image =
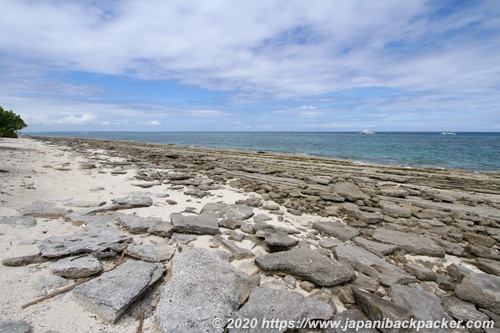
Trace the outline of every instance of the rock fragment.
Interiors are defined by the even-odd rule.
[[[432,239],[426,236],[409,233],[383,228],[378,228],[373,235],[372,238],[380,242],[398,245],[402,249],[409,253],[417,255],[426,255],[436,257],[444,257],[445,253],[444,249],[436,244]]]
[[[203,234],[214,235],[222,233],[220,232],[218,221],[215,215],[205,212],[195,216],[185,216],[176,212],[171,215],[171,221],[175,232],[181,233],[196,234]]]
[[[51,271],[55,274],[62,277],[74,279],[83,278],[91,276],[101,272],[103,268],[99,261],[94,258],[86,256],[81,257],[72,257],[64,258],[59,260],[55,263],[50,266]]]

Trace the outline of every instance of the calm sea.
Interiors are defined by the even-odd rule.
[[[500,132],[488,133],[456,133],[456,135],[444,135],[434,132],[380,132],[370,135],[366,135],[355,132],[44,132],[31,132],[24,134],[34,136],[38,135],[60,137],[128,141],[202,147],[310,155],[346,160],[358,163],[364,163],[413,167],[434,167],[452,169],[461,169],[477,171],[500,171]]]

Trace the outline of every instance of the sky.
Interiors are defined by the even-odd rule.
[[[0,8],[0,106],[20,115],[29,126],[23,132],[52,131],[357,131],[366,129],[377,131],[500,131],[500,0],[437,1],[402,0],[254,0],[250,1],[224,0],[85,0],[1,0]]]

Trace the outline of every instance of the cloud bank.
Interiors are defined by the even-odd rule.
[[[20,113],[34,129],[66,129],[147,130],[152,126],[157,130],[356,130],[367,127],[392,130],[494,130],[500,123],[498,89],[500,85],[500,4],[496,1],[347,1],[224,1],[111,1],[8,0],[0,2],[0,20],[4,34],[0,34],[0,74],[2,106]]]

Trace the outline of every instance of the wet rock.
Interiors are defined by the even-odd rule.
[[[28,227],[32,227],[36,226],[36,218],[33,216],[14,216],[10,217],[2,216],[0,218],[0,224],[5,224],[19,226]]]
[[[124,227],[130,232],[135,234],[144,233],[148,232],[149,228],[153,225],[160,223],[161,219],[152,217],[143,217],[133,214],[116,213],[115,215],[117,218],[119,223]]]
[[[164,262],[171,259],[174,254],[176,249],[174,246],[162,243],[163,244],[151,244],[137,245],[135,244],[129,245],[126,251],[127,255],[142,260],[150,262]]]
[[[437,245],[430,237],[409,233],[383,228],[378,228],[373,235],[372,238],[380,242],[398,245],[402,249],[409,253],[417,255],[426,255],[436,257],[444,257],[445,253],[444,249]]]
[[[342,262],[346,262],[352,266],[357,271],[377,279],[379,281],[384,285],[389,286],[396,284],[404,284],[416,282],[416,279],[400,268],[391,264],[372,253],[366,250],[356,246],[338,245],[334,250],[337,259]]]
[[[9,320],[5,321],[0,321],[0,332],[3,333],[29,333],[31,332],[31,328],[29,323],[25,321],[14,321]]]
[[[414,316],[412,313],[404,308],[397,305],[380,297],[361,290],[357,288],[352,287],[358,305],[362,311],[370,320],[375,321],[390,320],[393,322],[397,321],[399,322],[411,320]],[[413,332],[409,329],[400,328],[384,329],[380,328],[381,331],[386,333],[390,332],[399,333]]]
[[[362,192],[360,188],[356,185],[352,183],[348,182],[341,182],[343,183],[339,183],[335,184],[334,188],[335,192],[345,198],[349,201],[354,202],[358,200],[360,200],[369,199],[368,195]]]
[[[234,242],[230,240],[222,239],[221,239],[221,243],[230,251],[235,259],[239,260],[253,257],[256,255],[250,250],[239,246]]]
[[[310,281],[320,286],[333,286],[350,280],[356,275],[351,267],[343,264],[334,259],[327,257],[307,248],[298,248],[287,251],[268,254],[257,258],[256,262],[259,267],[265,271],[282,273],[286,274],[290,274],[305,280]]]
[[[355,244],[373,253],[382,258],[387,255],[389,255],[400,249],[399,246],[390,244],[386,244],[378,242],[375,242],[362,237],[356,237],[352,240],[356,243]]]
[[[446,296],[441,299],[441,302],[444,309],[448,314],[457,320],[461,320],[465,323],[469,321],[476,321],[481,322],[488,321],[489,317],[483,313],[477,310],[475,306],[471,303],[465,302],[454,296]],[[481,329],[471,330],[474,332],[481,332]]]
[[[88,253],[98,251],[104,251],[116,244],[125,242],[128,238],[126,235],[119,234],[109,229],[98,229],[96,228],[86,232],[57,236],[52,236],[45,239],[38,246],[42,255],[46,257],[53,258],[84,253]]]
[[[175,232],[181,233],[196,234],[204,234],[213,235],[220,234],[219,225],[216,216],[208,212],[204,212],[199,215],[193,216],[185,216],[178,213],[174,213],[170,216],[172,224],[174,227]]]
[[[76,287],[73,291],[73,296],[80,305],[87,310],[98,315],[110,323],[114,323],[125,313],[128,308],[145,294],[162,276],[165,271],[165,267],[161,264],[132,260],[128,260],[113,270],[105,273],[98,277]]]
[[[147,231],[148,233],[162,237],[171,237],[174,231],[174,227],[172,223],[170,222],[164,221],[160,219],[160,220],[153,223],[151,225]]]
[[[37,254],[33,255],[29,255],[16,257],[8,258],[2,260],[2,264],[5,266],[12,266],[16,267],[21,266],[25,266],[31,264],[38,263],[42,263],[47,261],[50,259],[41,256],[40,254]]]
[[[51,271],[56,275],[67,278],[74,279],[83,278],[94,275],[101,272],[103,268],[99,261],[94,258],[86,256],[81,257],[70,257],[58,260],[58,261],[50,266]]]
[[[255,234],[257,237],[265,239],[265,243],[271,252],[285,251],[297,245],[299,240],[291,237],[283,230],[266,229],[262,230],[258,230]]]
[[[334,311],[329,304],[312,299],[304,297],[296,293],[286,290],[279,290],[261,287],[253,288],[248,300],[242,308],[236,312],[234,320],[242,319],[255,318],[259,324],[255,327],[245,328],[237,327],[228,329],[230,333],[245,332],[262,332],[266,331],[273,332],[284,332],[288,329],[287,324],[280,328],[276,323],[272,327],[270,321],[274,320],[284,324],[293,323],[299,323],[307,319],[313,319],[328,320],[334,315]],[[269,327],[259,325],[261,324],[265,325],[266,321],[269,321]]]
[[[224,332],[224,327],[216,328],[213,324],[215,318],[220,318],[224,324],[228,321],[249,296],[251,289],[257,284],[253,278],[238,270],[211,251],[198,248],[183,251],[175,256],[172,261],[172,275],[169,281],[165,284],[160,301],[155,312],[155,319],[161,331],[166,333],[185,332]]]
[[[487,309],[495,313],[500,315],[500,293],[498,292],[500,289],[500,277],[488,274],[478,274],[473,272],[465,276],[459,285],[456,287],[455,292],[456,296],[462,300],[470,302]]]
[[[451,319],[445,312],[438,297],[427,292],[401,285],[392,285],[389,291],[389,294],[394,304],[395,304],[410,311],[414,315],[415,319],[425,321],[437,321],[441,322],[444,320],[449,321]],[[436,328],[428,329],[430,328],[422,328],[420,332],[447,332],[447,330]]]
[[[53,218],[58,218],[63,216],[67,214],[68,210],[60,207],[56,207],[53,203],[49,202],[41,201],[36,201],[28,205],[23,207],[19,209],[20,214],[27,215],[36,217]]]
[[[317,222],[313,223],[312,228],[319,231],[344,241],[350,240],[355,237],[359,235],[359,230],[339,222],[330,221],[332,222]]]
[[[437,277],[437,276],[436,272],[426,267],[413,263],[409,262],[411,263],[408,263],[403,265],[403,269],[410,274],[414,276],[418,279],[422,281],[436,281]]]
[[[411,217],[412,213],[410,209],[406,207],[402,207],[393,203],[385,203],[383,206],[383,210],[384,214],[395,218],[400,217],[406,218]]]

